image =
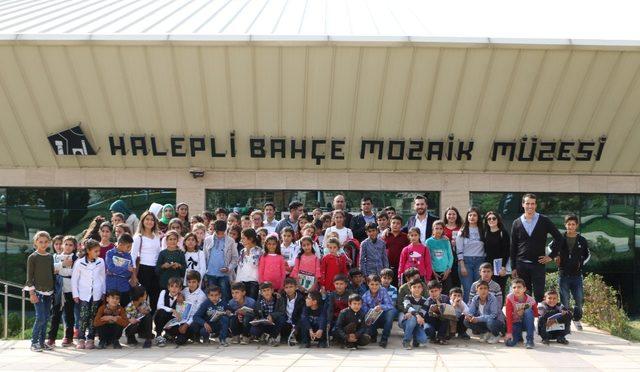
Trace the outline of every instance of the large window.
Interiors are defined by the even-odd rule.
[[[58,188],[0,188],[0,278],[21,283],[25,278],[25,270],[26,256],[33,251],[31,240],[37,230],[47,230],[52,236],[60,234],[79,235],[96,215],[110,216],[109,207],[112,202],[122,198],[138,216],[154,202],[161,203],[175,203],[175,190],[133,189],[80,189]]]
[[[325,211],[330,211],[333,198],[338,194],[344,194],[348,211],[355,213],[360,212],[360,199],[365,196],[372,197],[375,212],[387,206],[393,206],[400,215],[406,218],[412,214],[412,204],[414,196],[418,194],[427,195],[429,203],[429,212],[439,216],[439,192],[430,192],[418,191],[408,192],[386,191],[306,191],[262,190],[241,190],[237,191],[227,190],[206,190],[206,206],[210,211],[218,207],[223,207],[229,210],[234,210],[242,214],[246,214],[253,209],[262,208],[265,202],[270,201],[276,203],[279,219],[281,211],[287,211],[288,203],[295,200],[302,202],[308,212],[316,208],[320,208]]]
[[[636,251],[640,243],[640,198],[636,195],[614,194],[583,194],[537,193],[538,212],[549,216],[560,230],[564,232],[563,217],[569,213],[574,213],[580,218],[581,224],[579,230],[588,241],[592,256],[586,267],[586,271],[601,273],[607,281],[622,293],[623,300],[628,309],[636,313],[640,311],[640,297],[636,295],[640,292],[640,272],[637,268],[636,260],[640,257]],[[471,197],[471,204],[480,208],[483,213],[492,210],[499,212],[505,220],[509,229],[513,220],[522,214],[521,201],[523,193],[480,193],[472,192]]]

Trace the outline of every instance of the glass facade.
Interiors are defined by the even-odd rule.
[[[393,206],[399,215],[406,219],[412,214],[412,204],[414,196],[418,194],[428,195],[429,211],[433,214],[439,216],[439,206],[440,192],[408,191],[339,191],[335,190],[327,191],[303,191],[281,190],[206,190],[206,207],[210,210],[220,207],[237,211],[241,214],[247,214],[250,210],[260,208],[268,201],[275,202],[277,210],[277,218],[280,218],[280,213],[287,210],[287,205],[292,201],[296,200],[302,202],[306,210],[310,212],[317,207],[329,212],[332,208],[332,199],[338,194],[344,194],[348,211],[354,213],[360,212],[360,199],[365,196],[371,197],[374,205],[374,211],[378,211],[387,206]]]
[[[25,280],[26,257],[33,251],[31,240],[35,231],[42,230],[48,231],[52,236],[60,234],[79,235],[89,224],[95,216],[100,215],[110,218],[109,207],[112,202],[121,198],[138,216],[154,202],[161,203],[175,203],[176,197],[175,190],[145,189],[96,189],[74,188],[15,188],[0,188],[0,278],[20,283]]]
[[[566,214],[573,213],[579,216],[581,223],[579,230],[588,241],[592,257],[585,267],[587,271],[602,274],[607,282],[621,292],[623,302],[627,310],[633,313],[640,313],[640,271],[638,267],[640,259],[640,196],[624,194],[574,194],[552,193],[536,193],[539,212],[550,217],[560,230],[564,231],[563,219]],[[479,208],[484,213],[490,210],[500,212],[509,230],[513,220],[522,214],[521,201],[523,193],[501,193],[471,192],[471,205]],[[549,269],[556,269],[550,265]]]

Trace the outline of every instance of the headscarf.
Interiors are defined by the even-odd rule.
[[[168,226],[170,221],[175,215],[175,210],[172,204],[165,204],[162,208],[161,212],[161,216],[160,221],[164,224]],[[165,209],[171,209],[173,212],[173,216],[170,218],[165,217]]]
[[[111,204],[109,210],[112,212],[118,212],[123,214],[126,221],[129,216],[132,212],[128,207],[124,201],[120,199],[118,199]]]

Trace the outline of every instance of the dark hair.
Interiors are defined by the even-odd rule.
[[[489,288],[489,283],[485,281],[482,281],[482,280],[478,282],[476,286],[476,289],[480,287],[481,286],[487,286],[485,287]]]
[[[392,217],[391,217],[390,221],[396,220],[400,221],[401,225],[403,222],[403,220],[401,216],[396,214]]]
[[[62,235],[58,235],[54,236],[51,240],[53,244],[54,241],[58,241],[63,242],[64,236]]]
[[[107,227],[110,231],[113,231],[113,228],[110,222],[109,221],[105,221],[100,224],[99,229],[100,231],[103,227]]]
[[[246,292],[246,288],[243,282],[236,282],[231,285],[231,290],[237,290],[241,291]]]
[[[484,269],[488,269],[493,270],[493,265],[487,262],[483,262],[479,267],[479,271],[482,271]]]
[[[283,287],[289,285],[293,285],[297,287],[298,283],[296,279],[295,278],[287,277],[284,281]]]
[[[545,292],[545,297],[549,295],[554,295],[558,296],[558,291],[556,289],[552,288]]]
[[[424,195],[419,195],[421,194],[414,196],[414,202],[415,200],[419,200],[421,199],[425,201],[425,205],[426,203],[428,206],[428,201],[426,196]]]
[[[180,285],[178,286],[182,287],[182,278],[176,277],[171,277],[170,279],[169,277],[167,284],[167,288],[168,288],[172,285]]]
[[[345,285],[349,281],[347,276],[343,274],[336,274],[333,279],[333,283],[338,282],[336,281],[341,281],[345,283]]]
[[[226,209],[224,208],[216,208],[214,212],[214,215],[221,214],[229,215],[228,214],[228,213]]]
[[[531,193],[525,193],[522,197],[522,203],[524,203],[525,199],[529,198],[537,201],[537,196],[535,194]]]
[[[302,248],[302,243],[303,241],[307,241],[311,243],[311,250],[314,255],[315,253],[315,249],[313,245],[313,239],[310,237],[305,236],[300,239],[300,250],[297,257],[300,258],[303,256],[304,252],[304,251]]]
[[[396,212],[396,209],[392,206],[387,206],[382,210],[386,213],[388,213],[388,211],[391,211]]]
[[[289,211],[296,209],[303,206],[303,203],[302,203],[298,201],[293,201],[289,203],[288,207]]]
[[[106,298],[111,297],[116,297],[120,298],[121,296],[120,292],[116,290],[111,290],[106,293]]]
[[[319,304],[320,304],[322,297],[321,293],[320,292],[316,290],[313,290],[308,292],[307,297],[315,301]]]
[[[452,206],[449,206],[444,212],[443,219],[445,222],[448,221],[446,217],[447,213],[450,211],[454,211],[456,214],[456,218],[455,223],[458,228],[462,227],[463,221],[458,209],[456,207]]]
[[[191,224],[192,220],[198,221],[196,222],[200,223],[204,223],[204,220],[202,216],[198,215],[194,215],[190,217],[190,221],[189,221]]]
[[[197,252],[198,248],[198,241],[197,237],[194,233],[190,232],[186,234],[185,235],[183,239],[183,247],[186,252],[187,248],[187,247],[185,243],[188,240],[186,239],[192,238],[194,239],[196,243],[195,248]]]
[[[368,201],[372,203],[373,205],[373,202],[371,198],[372,197],[366,196],[361,198],[361,203],[364,202]]]
[[[98,248],[100,248],[100,245],[98,241],[94,239],[90,238],[83,242],[84,247],[84,251],[87,252],[91,249]]]
[[[381,211],[376,214],[376,219],[384,218],[389,219],[389,217],[388,215],[385,211]]]
[[[129,296],[131,301],[135,301],[139,299],[146,294],[146,290],[144,286],[140,285],[137,286],[133,287],[132,287],[129,292]]]
[[[221,288],[213,284],[208,287],[207,288],[207,294],[212,293],[221,293]]]
[[[474,213],[478,216],[478,221],[477,226],[479,234],[481,238],[481,240],[484,236],[482,223],[481,225],[480,221],[480,217],[481,215],[479,209],[475,207],[471,207],[467,212],[463,225],[460,231],[460,235],[465,238],[469,238],[469,214]]]
[[[437,288],[442,289],[442,285],[439,281],[435,280],[432,280],[427,283],[427,288],[428,290],[435,289]]]
[[[409,283],[409,287],[416,285],[424,286],[424,285],[423,281],[419,278],[413,278]]]
[[[349,277],[352,278],[355,276],[359,275],[363,275],[363,273],[360,268],[354,267],[356,268],[351,268],[349,271]]]
[[[437,220],[432,223],[432,227],[437,225],[442,227],[444,230],[445,224],[446,223],[442,220]]]
[[[223,220],[216,220],[214,223],[214,230],[217,231],[226,231],[227,229],[227,222]]]
[[[155,214],[147,210],[147,211],[143,212],[139,220],[140,221],[138,225],[136,233],[141,235],[145,232],[144,221],[145,220],[147,216],[151,216],[154,222],[154,225],[151,231],[155,235],[158,231],[158,219]],[[171,222],[168,224],[171,225]],[[177,207],[176,210],[177,212]]]
[[[348,299],[348,303],[351,304],[353,302],[362,302],[362,298],[359,294],[355,293],[350,295],[349,295]]]
[[[381,278],[384,277],[389,277],[393,278],[394,277],[394,273],[392,269],[388,268],[387,268],[380,270],[380,274]]]
[[[213,220],[215,216],[214,215],[214,214],[209,211],[205,211],[207,210],[203,211],[201,215],[202,215],[203,219],[205,219],[209,221]]]
[[[333,244],[338,246],[338,248],[340,247],[340,243],[339,239],[335,238],[328,238],[324,243],[324,245],[327,249],[329,244]]]
[[[419,275],[420,273],[418,269],[414,267],[410,267],[404,271],[403,276],[405,280],[416,275]]]
[[[243,230],[242,229],[241,235],[250,240],[253,241],[256,246],[261,246],[261,241],[260,237],[253,228],[247,228]]]
[[[286,233],[290,233],[291,235],[295,235],[295,233],[293,229],[289,226],[286,226],[281,230],[280,235],[284,234],[286,231]]]
[[[525,281],[521,278],[515,278],[511,280],[511,285],[513,286],[514,284],[518,284],[522,285],[526,290],[526,285]]]
[[[421,235],[421,231],[420,228],[414,226],[414,227],[409,228],[407,234],[407,235],[413,232],[418,233],[416,234]]]
[[[270,241],[275,241],[276,243],[276,247],[275,254],[280,255],[281,255],[281,251],[280,244],[279,240],[276,234],[271,234],[267,236],[264,243],[264,248],[265,254],[268,254],[269,253],[267,249],[267,243]]]
[[[381,279],[379,275],[375,274],[370,274],[367,278],[367,283],[373,282],[377,282],[380,283],[381,281]]]
[[[484,217],[483,226],[485,230],[485,233],[490,231],[490,228],[488,222],[488,218],[492,215],[496,217],[497,223],[497,227],[501,230],[505,229],[504,228],[503,221],[501,215],[496,212],[492,210],[491,210],[486,213],[485,213]]]
[[[463,293],[462,289],[459,287],[454,287],[450,289],[449,293],[450,295],[456,293],[462,295]]]
[[[194,270],[188,270],[186,277],[187,282],[193,280],[197,280],[199,283],[201,279],[201,275],[198,271]]]
[[[378,231],[378,227],[377,223],[373,222],[370,222],[365,224],[365,231],[374,230]]]
[[[94,218],[89,225],[85,231],[81,240],[85,240],[89,239],[100,240],[99,230],[102,223],[106,222],[105,218],[99,215]]]
[[[267,208],[265,207],[271,206],[274,210],[275,212],[276,208],[276,207],[274,203],[272,202],[266,202],[263,207],[263,210]]]
[[[579,224],[579,220],[577,216],[574,214],[569,214],[565,216],[564,221],[565,224],[569,222],[569,221],[573,221],[577,224]]]
[[[117,241],[118,244],[131,244],[133,243],[133,239],[131,235],[127,233],[122,233],[124,234],[121,234]]]
[[[228,233],[232,231],[236,233],[237,233],[238,237],[236,240],[236,243],[239,243],[242,231],[242,228],[238,225],[234,225],[230,227]]]
[[[260,284],[259,289],[262,290],[270,288],[272,289],[273,288],[273,284],[269,281],[265,281]]]

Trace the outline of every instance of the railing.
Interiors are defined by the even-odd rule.
[[[4,314],[3,323],[3,339],[7,339],[9,334],[8,335],[9,327],[8,321],[9,315],[9,298],[19,299],[21,302],[21,339],[24,339],[26,313],[25,309],[26,305],[26,300],[25,293],[23,290],[24,285],[4,280],[0,280],[0,286],[4,288],[3,292],[0,292],[0,296],[3,296],[4,309],[3,316]],[[20,292],[20,295],[10,293],[10,289],[17,290]]]

